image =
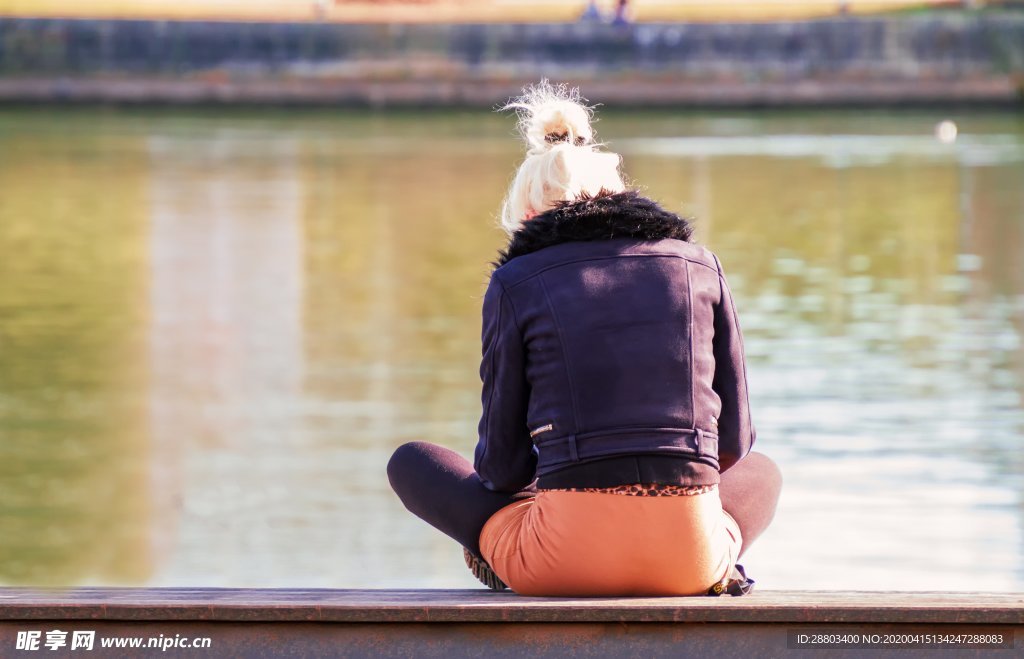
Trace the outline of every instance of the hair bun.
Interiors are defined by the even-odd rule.
[[[569,87],[564,84],[552,85],[545,79],[538,84],[524,88],[522,96],[511,100],[501,110],[514,109],[518,117],[518,128],[527,144],[527,154],[517,171],[502,205],[500,225],[511,235],[521,227],[523,222],[564,202],[605,193],[621,192],[626,189],[619,170],[620,158],[617,154],[601,151],[591,128],[592,108],[584,104],[578,89]]]
[[[562,144],[568,144],[579,147],[594,143],[594,134],[590,124],[592,109],[584,104],[577,88],[570,88],[564,84],[552,85],[545,79],[538,84],[525,87],[521,96],[511,101],[501,109],[515,109],[519,117],[518,127],[527,145],[529,154],[541,153]]]

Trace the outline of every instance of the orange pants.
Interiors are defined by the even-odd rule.
[[[602,492],[540,491],[536,496],[505,506],[488,519],[479,537],[482,556],[496,573],[516,594],[539,596],[662,596],[705,594],[711,586],[729,574],[737,559],[742,540],[737,522],[723,510],[717,489],[692,496],[636,496]]]

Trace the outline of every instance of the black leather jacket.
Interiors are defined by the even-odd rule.
[[[749,411],[742,338],[731,296],[717,256],[690,241],[690,224],[634,192],[603,195],[566,204],[527,221],[513,237],[494,270],[483,303],[482,405],[474,467],[488,488],[505,491],[521,490],[537,477],[537,487],[602,487],[631,483],[708,484],[718,482],[720,473],[747,454],[756,438]]]

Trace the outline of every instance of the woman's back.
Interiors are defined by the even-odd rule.
[[[742,360],[742,343],[727,287],[716,257],[709,250],[689,242],[689,223],[631,191],[583,199],[534,217],[513,239],[493,275],[484,302],[483,406],[476,468],[485,482],[518,489],[533,479],[534,467],[543,488],[548,474],[600,457],[623,455],[666,455],[695,462],[682,484],[718,483],[719,452],[729,465],[747,453],[753,441]],[[536,445],[537,465],[530,464],[528,436]],[[583,470],[576,469],[577,486],[589,486]]]

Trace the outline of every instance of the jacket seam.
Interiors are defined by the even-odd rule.
[[[747,412],[747,427],[750,443],[747,449],[747,454],[752,449],[754,432],[753,428],[752,413],[749,401],[749,382],[747,378],[746,365],[746,358],[744,353],[741,359],[741,377],[743,378],[744,390],[744,400]],[[734,302],[730,294],[730,324],[734,327],[730,328],[737,333],[737,337],[742,345],[741,332],[737,318],[738,318]],[[713,254],[718,271],[720,286],[720,294],[724,297],[725,276],[722,270],[720,261],[717,256]],[[740,458],[745,457],[741,454]]]
[[[696,429],[682,426],[637,426],[613,426],[585,432],[567,433],[550,437],[536,443],[538,447],[563,440],[570,435],[574,435],[579,439],[589,439],[594,437],[615,435],[651,433],[661,434],[676,433],[696,433]],[[704,436],[719,439],[719,434],[711,431],[701,431]]]
[[[694,355],[694,337],[693,339],[694,327],[693,318],[695,314],[693,303],[693,289],[690,274],[689,261],[687,261],[685,267],[686,280],[689,310],[688,335],[689,346],[688,347],[688,357],[690,364],[690,395],[692,424],[694,429],[698,428],[697,412],[695,401],[695,393],[696,385]]]
[[[483,413],[485,420],[484,427],[486,435],[479,461],[482,465],[492,441],[491,424],[491,415],[492,403],[496,387],[494,382],[495,378],[495,366],[497,349],[503,332],[502,318],[503,312],[503,302],[507,293],[500,278],[494,277],[500,289],[496,322],[497,330],[493,340],[494,344],[491,350],[489,370],[491,382],[485,407]]]
[[[722,271],[720,262],[717,256],[713,254],[716,266],[716,273],[718,276],[720,288],[720,295],[719,304],[724,297],[724,290],[723,283],[724,277]]]
[[[501,287],[503,295],[503,298],[507,299],[512,313],[513,324],[515,325],[517,331],[521,336],[522,332],[522,328],[519,324],[518,319],[518,314],[512,298],[500,276],[495,273],[495,278],[497,278],[498,282]]]
[[[576,388],[573,382],[570,365],[570,359],[559,318],[552,301],[547,287],[542,276],[539,281],[554,322],[560,345],[563,357],[563,364],[565,369],[570,399],[572,405],[574,420],[574,432],[569,434],[574,434],[580,432],[581,428],[580,420],[576,396]]]
[[[575,263],[590,261],[606,260],[620,258],[639,258],[651,256],[678,258],[707,268],[713,271],[720,272],[715,270],[711,265],[687,256],[670,253],[653,252],[641,254],[619,254],[615,255],[583,257],[559,262],[548,265],[535,272],[529,274],[509,285],[509,288],[513,288],[551,269]]]
[[[748,443],[746,452],[740,458],[744,457],[751,449],[753,445],[753,437],[754,433],[752,415],[749,399],[749,382],[747,377],[745,353],[740,360],[741,366],[741,375],[743,379],[744,387],[744,400],[747,413],[747,425]],[[736,310],[734,301],[730,294],[730,304],[733,328],[737,335],[737,339],[740,343],[742,350],[742,345],[741,332],[738,321],[738,315]]]

